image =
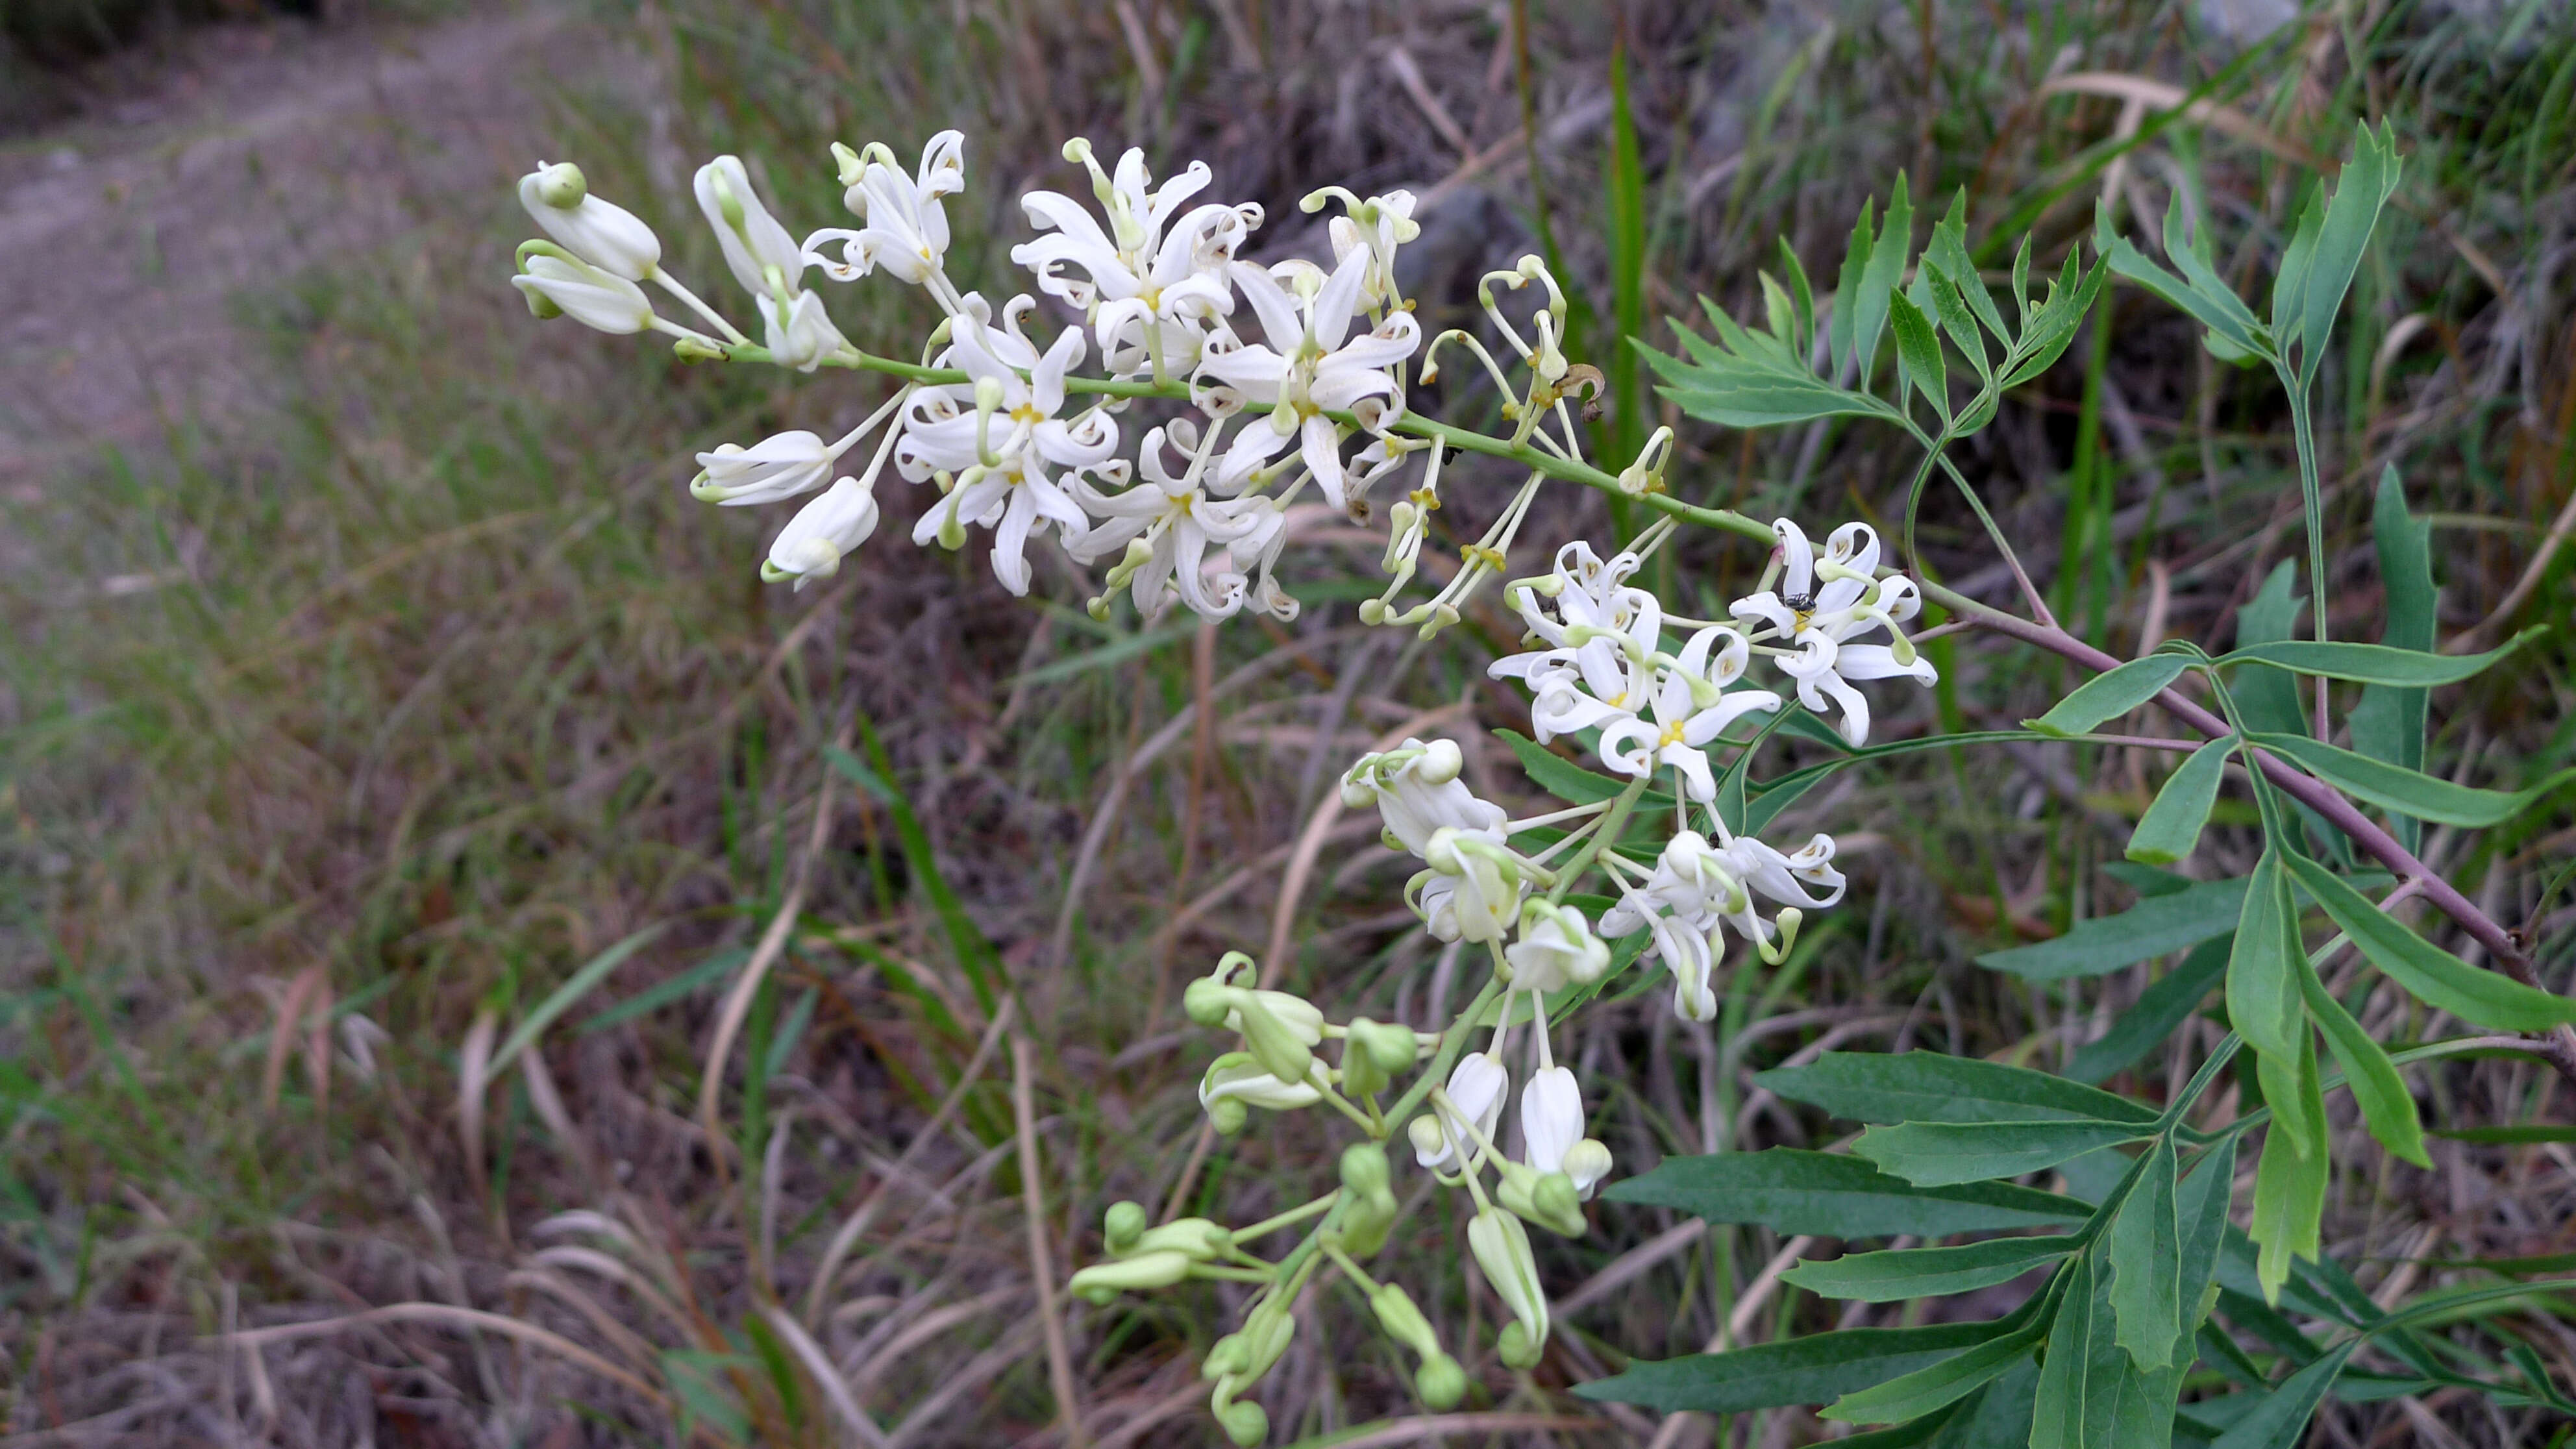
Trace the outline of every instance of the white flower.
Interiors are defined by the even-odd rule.
[[[765,295],[757,302],[766,326],[766,345],[775,363],[809,373],[848,345],[831,322],[818,293],[798,292],[790,300]]]
[[[1219,545],[1219,555],[1261,529],[1269,514],[1262,499],[1217,499],[1205,489],[1206,459],[1196,458],[1176,476],[1164,456],[1165,429],[1148,431],[1138,461],[1144,482],[1113,495],[1093,490],[1079,472],[1068,476],[1069,490],[1086,513],[1101,520],[1071,553],[1086,564],[1122,551],[1128,556],[1109,576],[1112,590],[1126,579],[1139,614],[1150,615],[1174,592],[1192,611],[1208,618],[1230,618],[1243,604],[1250,584],[1239,568],[1219,571],[1212,592],[1207,570],[1209,546]],[[1187,446],[1195,440],[1186,419],[1171,425]]]
[[[1605,765],[1631,776],[1647,776],[1658,763],[1680,770],[1691,798],[1704,802],[1715,799],[1715,779],[1704,750],[1731,722],[1752,711],[1777,711],[1781,702],[1776,694],[1758,690],[1720,691],[1742,675],[1750,654],[1748,642],[1734,629],[1713,625],[1695,632],[1675,662],[1660,669],[1661,678],[1649,699],[1655,720],[1651,726],[1633,714],[1603,723],[1598,748]]]
[[[1730,604],[1730,613],[1740,620],[1769,626],[1747,636],[1755,643],[1776,639],[1799,652],[1779,660],[1781,671],[1797,682],[1801,704],[1821,714],[1830,702],[1842,711],[1840,732],[1854,747],[1866,743],[1871,716],[1867,699],[1848,682],[1906,675],[1927,686],[1937,682],[1937,670],[1916,651],[1899,626],[1920,612],[1913,582],[1899,574],[1878,580],[1879,543],[1873,529],[1853,522],[1835,530],[1821,559],[1796,524],[1781,518],[1774,525],[1781,578],[1779,592],[1767,589]],[[1892,644],[1856,644],[1848,642],[1884,627]]]
[[[716,235],[728,267],[739,284],[754,297],[792,299],[800,289],[805,260],[793,237],[771,216],[754,191],[741,160],[726,154],[704,165],[694,176],[694,192],[701,210]]]
[[[879,519],[879,508],[870,485],[855,477],[842,477],[833,487],[801,508],[774,542],[761,575],[771,582],[795,576],[798,590],[837,571],[840,560],[873,534]]]
[[[840,455],[814,432],[793,429],[770,437],[748,449],[728,443],[696,456],[702,470],[689,485],[694,498],[727,506],[758,505],[800,495],[822,485]]]
[[[1393,313],[1371,333],[1348,336],[1371,261],[1364,248],[1345,258],[1327,278],[1307,263],[1282,263],[1276,271],[1297,283],[1303,302],[1293,299],[1272,272],[1238,261],[1228,271],[1261,319],[1267,344],[1211,352],[1199,362],[1200,378],[1212,377],[1252,402],[1274,405],[1265,422],[1250,424],[1237,437],[1220,468],[1219,487],[1233,489],[1295,437],[1303,460],[1334,507],[1346,507],[1346,484],[1338,428],[1328,412],[1352,412],[1374,431],[1402,412],[1402,395],[1389,369],[1414,354],[1420,333],[1410,313]]]
[[[540,317],[550,315],[548,307],[598,331],[619,336],[650,329],[656,316],[650,302],[634,282],[569,255],[526,254],[530,249],[548,244],[531,242],[524,250],[524,270],[511,279]]]
[[[1462,1159],[1458,1150],[1464,1147],[1466,1156],[1474,1156],[1476,1145],[1463,1124],[1471,1124],[1489,1140],[1498,1122],[1509,1087],[1509,1071],[1490,1052],[1465,1054],[1454,1067],[1443,1091],[1447,1101],[1439,1109],[1448,1129],[1426,1150],[1427,1132],[1414,1138],[1418,1165],[1432,1170],[1453,1170]]]
[[[939,271],[951,238],[942,198],[963,190],[962,134],[954,129],[938,132],[925,145],[917,172],[907,176],[888,147],[875,142],[858,152],[836,142],[832,150],[839,163],[846,208],[861,221],[860,229],[823,228],[806,237],[800,251],[835,281],[851,281],[880,267],[903,282],[924,286]],[[842,243],[842,261],[835,263],[821,253],[821,246],[836,241]]]
[[[1233,310],[1233,295],[1223,272],[1245,235],[1263,220],[1258,205],[1203,204],[1182,213],[1182,204],[1209,185],[1212,174],[1204,162],[1191,162],[1182,174],[1153,189],[1141,148],[1124,152],[1113,176],[1103,173],[1087,142],[1076,139],[1064,152],[1089,170],[1110,224],[1106,233],[1085,208],[1061,193],[1043,190],[1026,193],[1021,204],[1032,226],[1050,233],[1011,249],[1010,258],[1035,272],[1040,289],[1083,311],[1092,324],[1106,364],[1117,375],[1188,370],[1198,364],[1205,327]],[[1065,273],[1068,266],[1081,269],[1080,279]]]
[[[1524,1162],[1541,1174],[1559,1171],[1569,1150],[1584,1137],[1584,1110],[1579,1086],[1571,1069],[1553,1065],[1534,1072],[1522,1091],[1520,1124],[1524,1139]]]
[[[1621,901],[1602,917],[1602,934],[1615,938],[1645,927],[1654,933],[1644,954],[1664,960],[1676,979],[1676,1011],[1694,1020],[1710,1020],[1717,1004],[1710,984],[1721,928],[1730,928],[1775,965],[1786,945],[1774,946],[1775,931],[1792,935],[1805,911],[1839,904],[1845,889],[1845,878],[1831,866],[1835,842],[1821,832],[1795,854],[1784,855],[1751,836],[1737,836],[1718,848],[1696,831],[1683,831],[1668,841],[1644,886],[1624,891]],[[1753,898],[1757,893],[1784,907],[1776,923],[1761,916]],[[1808,894],[1809,884],[1825,892],[1820,896]]]
[[[1343,776],[1342,790],[1345,807],[1357,809],[1374,803],[1380,811],[1391,846],[1426,857],[1433,836],[1444,827],[1500,843],[1507,813],[1499,806],[1478,798],[1460,777],[1464,754],[1454,741],[1443,739],[1428,744],[1409,737],[1399,749],[1363,755]]]
[[[1560,553],[1560,572],[1544,583],[1553,585],[1560,618],[1549,619],[1531,598],[1541,587],[1522,582],[1507,588],[1505,597],[1521,612],[1533,635],[1551,647],[1504,657],[1488,667],[1490,678],[1522,678],[1534,692],[1533,725],[1539,742],[1633,718],[1646,707],[1656,691],[1654,657],[1660,648],[1663,609],[1650,591],[1606,584],[1598,592],[1575,586],[1563,569],[1565,555]]]
[[[518,196],[530,216],[556,242],[582,260],[627,281],[644,281],[656,273],[662,246],[649,227],[629,211],[588,194],[586,181],[578,167],[570,163],[540,163],[518,183]]]
[[[968,373],[971,385],[921,388],[908,404],[896,461],[906,477],[918,482],[936,472],[956,474],[946,500],[926,511],[913,531],[916,544],[939,537],[950,547],[961,546],[963,524],[994,526],[993,568],[1000,581],[1014,594],[1026,594],[1032,575],[1023,550],[1030,532],[1052,522],[1070,548],[1082,543],[1090,519],[1047,471],[1048,466],[1087,467],[1107,461],[1117,442],[1116,422],[1095,408],[1069,423],[1056,417],[1065,400],[1065,376],[1084,354],[1082,332],[1070,328],[1040,357],[1016,333],[992,328],[980,319],[980,299],[970,298],[971,306],[954,318],[954,339],[943,361]]]
[[[1533,900],[1523,910],[1520,939],[1503,951],[1511,970],[1510,985],[1549,994],[1572,984],[1587,984],[1600,978],[1610,963],[1610,949],[1592,932],[1580,910]]]
[[[1355,250],[1366,249],[1372,261],[1364,288],[1364,299],[1373,310],[1401,306],[1402,300],[1395,278],[1394,263],[1397,247],[1420,236],[1421,226],[1412,219],[1417,200],[1412,192],[1401,189],[1360,201],[1344,187],[1327,187],[1309,195],[1301,205],[1310,211],[1318,208],[1326,198],[1338,196],[1345,204],[1347,215],[1330,220],[1328,233],[1337,265]]]
[[[1528,887],[1508,850],[1476,833],[1445,827],[1432,833],[1422,853],[1431,868],[1415,875],[1407,884],[1407,903],[1422,917],[1430,933],[1441,941],[1500,942],[1508,936],[1520,912],[1521,899]]]

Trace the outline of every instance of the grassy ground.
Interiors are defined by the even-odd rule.
[[[1092,623],[1067,572],[1042,563],[1032,601],[1002,595],[979,562],[901,543],[917,501],[889,483],[887,526],[836,582],[799,595],[752,579],[768,520],[687,500],[691,451],[861,414],[875,383],[711,371],[530,319],[506,289],[511,159],[430,227],[239,304],[291,407],[174,433],[42,488],[5,526],[56,567],[9,577],[0,936],[0,1330],[10,1432],[170,1442],[568,1444],[709,1435],[787,1444],[837,1437],[776,1307],[851,1374],[857,1402],[900,1444],[1019,1442],[1058,1421],[1032,1285],[1030,1218],[1057,1277],[1095,1254],[1102,1207],[1127,1196],[1245,1221],[1304,1199],[1337,1137],[1299,1120],[1198,1157],[1197,1074],[1215,1048],[1178,1013],[1178,985],[1224,949],[1289,944],[1289,985],[1347,1009],[1412,1019],[1467,989],[1395,899],[1403,874],[1327,788],[1351,754],[1426,717],[1526,724],[1481,666],[1513,633],[1490,611],[1432,646],[1355,626],[1375,547],[1330,533],[1292,554],[1295,626]],[[807,224],[838,206],[824,143],[969,134],[957,276],[995,279],[1027,185],[1065,183],[1064,134],[1205,158],[1294,245],[1310,185],[1437,186],[1420,292],[1455,308],[1476,270],[1549,248],[1583,284],[1576,354],[1604,361],[1704,293],[1743,316],[1778,237],[1824,273],[1864,195],[1969,191],[1974,235],[2063,254],[2105,193],[2157,216],[2177,188],[2211,216],[2236,276],[2260,276],[2312,171],[2363,114],[2396,122],[2409,172],[2327,371],[2335,636],[2376,634],[2366,486],[2392,461],[2435,532],[2446,629],[2567,621],[2569,562],[2533,563],[2576,482],[2576,355],[2564,265],[2576,242],[2576,33],[2548,6],[2322,8],[2265,40],[2210,28],[2226,7],[1635,7],[1615,26],[1589,7],[1368,8],[1236,3],[964,8],[684,0],[595,22],[649,59],[664,103],[569,91],[545,141],[658,225],[694,278],[718,274],[681,189],[697,158],[739,151],[782,213]],[[1673,1153],[1827,1138],[1745,1077],[1825,1044],[1939,1048],[2058,1066],[2149,979],[2036,991],[1972,966],[1975,953],[2125,905],[2113,828],[2144,809],[2150,777],[2131,758],[1991,753],[1878,772],[1797,812],[1856,858],[1854,896],[1778,971],[1739,970],[1718,1023],[1676,1022],[1655,990],[1589,1016],[1575,1054],[1623,1173]],[[2269,566],[2299,549],[2295,476],[2276,392],[2211,360],[2162,304],[2123,290],[2055,372],[2014,398],[1970,462],[2063,612],[2117,650],[2169,635],[2221,646]],[[1543,1266],[1572,1330],[1533,1377],[1471,1361],[1482,1433],[1580,1438],[1566,1384],[1710,1340],[1831,1326],[1836,1306],[1756,1281],[1778,1242],[1613,1206]],[[2576,1164],[2565,1145],[2438,1144],[2435,1174],[2384,1163],[2355,1125],[2326,1232],[2368,1287],[2430,1280],[2421,1262],[2576,1251]],[[1195,1368],[1228,1295],[1216,1289],[1069,1316],[1082,1423],[1093,1442],[1205,1442]],[[1685,426],[1684,495],[1753,512],[1886,521],[1906,463],[1867,433],[1742,435]],[[2511,786],[2576,758],[2566,632],[2436,706],[2436,761]],[[1263,1395],[1283,1441],[1410,1410],[1395,1363],[1330,1296]],[[2540,893],[2575,841],[2564,808],[2525,831],[2427,847],[2566,983],[2572,908]],[[1886,733],[2009,725],[2053,698],[2055,666],[1974,641]],[[2330,1406],[2333,1443],[2540,1441],[2548,1426],[2444,1401]],[[1437,1201],[1390,1250],[1455,1347],[1493,1317]],[[2436,1121],[2464,1126],[2568,1120],[2554,1077],[2495,1060],[2435,1074]],[[2170,125],[2124,151],[2126,77],[2214,88],[2226,125]],[[438,1305],[368,1327],[222,1353],[208,1334],[396,1303]],[[2001,600],[1965,514],[1936,504],[1924,533],[1943,578]],[[776,959],[746,1007],[713,1117],[701,1113],[708,1044],[752,956]],[[862,344],[917,334],[927,317],[866,287],[832,300]],[[1760,568],[1750,550],[1696,542],[1674,571],[1720,598]],[[2576,1377],[2576,1332],[2544,1310],[2470,1329],[2512,1335]],[[1615,46],[1634,115],[1638,185],[1624,188],[1610,97]],[[1606,446],[1650,426],[1656,405],[1624,377]],[[631,1379],[578,1369],[515,1323],[569,1336]],[[1567,502],[1529,538],[1604,531],[1598,505]],[[1722,1430],[1787,1445],[1821,1426],[1778,1413]],[[1498,501],[1459,490],[1460,537]]]

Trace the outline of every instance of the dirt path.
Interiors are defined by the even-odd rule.
[[[235,320],[234,298],[343,251],[392,241],[434,214],[504,205],[503,184],[543,151],[546,85],[566,79],[589,85],[632,65],[568,14],[548,8],[486,11],[425,28],[362,24],[325,29],[289,22],[201,31],[161,76],[89,117],[0,147],[0,489],[22,502],[40,502],[51,479],[75,484],[81,463],[107,442],[152,451],[172,422],[252,418],[264,400],[263,360]]]

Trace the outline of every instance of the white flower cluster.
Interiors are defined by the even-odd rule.
[[[661,242],[633,215],[592,195],[576,166],[542,164],[519,185],[521,202],[551,240],[527,243],[514,281],[540,316],[566,315],[607,333],[661,331],[680,338],[683,356],[766,360],[805,371],[866,360],[834,327],[806,272],[844,283],[879,272],[924,289],[946,316],[922,349],[920,369],[964,374],[964,382],[917,382],[836,441],[800,429],[699,454],[693,494],[728,507],[776,502],[821,490],[777,535],[761,575],[805,586],[830,574],[878,525],[875,486],[889,461],[906,481],[935,483],[941,495],[914,527],[914,543],[962,548],[970,527],[991,529],[994,574],[1014,594],[1031,588],[1030,536],[1051,530],[1077,562],[1114,559],[1094,614],[1122,587],[1147,614],[1176,603],[1215,619],[1250,605],[1288,620],[1300,607],[1274,580],[1287,508],[1310,481],[1331,507],[1351,510],[1407,450],[1382,436],[1403,410],[1404,366],[1420,347],[1420,331],[1393,280],[1396,247],[1418,235],[1409,192],[1362,200],[1337,187],[1307,197],[1309,211],[1338,197],[1349,213],[1332,221],[1333,267],[1295,259],[1264,268],[1237,258],[1264,215],[1258,204],[1193,203],[1212,181],[1203,162],[1156,186],[1136,148],[1107,173],[1079,138],[1064,153],[1087,169],[1100,214],[1053,190],[1026,193],[1021,206],[1039,236],[1009,251],[1042,292],[1081,317],[1049,340],[1035,332],[1038,301],[1024,293],[996,305],[945,275],[950,233],[943,200],[963,187],[962,136],[942,131],[909,174],[886,146],[834,147],[854,227],[824,227],[797,243],[760,200],[741,161],[723,156],[698,171],[694,193],[730,270],[761,316],[759,344],[660,268]],[[1183,383],[1198,414],[1147,431],[1136,458],[1119,457],[1119,416],[1138,393]],[[678,298],[711,332],[657,315],[643,282]],[[883,430],[865,469],[842,475],[840,459]],[[1095,346],[1107,376],[1072,377]],[[1237,334],[1238,303],[1248,303],[1259,340]],[[1346,460],[1344,448],[1361,431],[1378,436]]]
[[[1135,149],[1106,172],[1081,140],[1064,148],[1088,172],[1097,209],[1044,189],[1021,198],[1036,236],[1009,251],[1041,294],[1079,319],[1046,335],[1037,295],[994,302],[948,279],[945,200],[963,186],[962,138],[943,131],[908,173],[886,147],[834,148],[853,226],[794,238],[764,208],[742,163],[721,157],[696,174],[695,199],[762,324],[758,343],[662,269],[660,243],[639,219],[591,195],[577,168],[540,165],[519,195],[549,239],[523,245],[516,284],[540,315],[566,314],[602,331],[669,333],[684,357],[871,369],[903,380],[894,396],[837,440],[800,429],[699,454],[693,494],[721,506],[757,505],[813,494],[771,545],[762,576],[804,585],[831,574],[877,527],[882,474],[936,485],[912,538],[954,549],[989,528],[994,574],[1014,594],[1032,589],[1031,536],[1051,531],[1077,564],[1109,563],[1094,614],[1123,589],[1146,616],[1176,605],[1214,619],[1251,607],[1288,620],[1300,608],[1274,578],[1292,503],[1311,482],[1324,504],[1359,518],[1370,487],[1422,453],[1421,480],[1389,509],[1385,595],[1359,605],[1363,623],[1441,629],[1503,568],[1542,483],[1554,475],[1645,497],[1662,491],[1674,437],[1662,428],[1616,478],[1590,467],[1570,404],[1600,377],[1563,354],[1567,299],[1537,258],[1484,278],[1478,296],[1513,369],[1463,329],[1425,342],[1395,281],[1397,249],[1417,235],[1411,195],[1315,191],[1306,210],[1339,200],[1330,265],[1242,260],[1262,209],[1203,200],[1212,174],[1196,162],[1157,187]],[[1467,1379],[1409,1296],[1367,1270],[1401,1214],[1386,1150],[1400,1127],[1420,1168],[1473,1198],[1466,1250],[1511,1314],[1497,1345],[1504,1362],[1526,1368],[1545,1352],[1550,1318],[1527,1227],[1581,1235],[1587,1201],[1615,1164],[1590,1127],[1579,1079],[1554,1056],[1550,1026],[1622,965],[1661,961],[1681,1016],[1710,1020],[1728,932],[1779,965],[1809,912],[1837,905],[1846,888],[1827,834],[1785,854],[1738,827],[1746,799],[1724,783],[1765,733],[1736,730],[1751,715],[1781,721],[1792,697],[1748,680],[1759,659],[1856,748],[1867,743],[1872,711],[1856,681],[1938,678],[1903,631],[1921,603],[1864,523],[1835,528],[1821,553],[1784,518],[1757,589],[1706,621],[1679,615],[1635,578],[1677,527],[1672,509],[1607,561],[1581,541],[1559,549],[1550,572],[1504,587],[1528,636],[1489,672],[1527,686],[1538,740],[1578,739],[1612,776],[1591,800],[1517,819],[1470,789],[1457,742],[1416,740],[1360,758],[1340,781],[1345,806],[1379,810],[1387,845],[1420,861],[1403,894],[1430,936],[1491,963],[1473,1004],[1447,1024],[1334,1023],[1311,1001],[1263,986],[1248,957],[1231,952],[1184,994],[1193,1021],[1238,1039],[1205,1070],[1197,1096],[1211,1126],[1231,1135],[1261,1112],[1330,1109],[1365,1134],[1342,1155],[1340,1188],[1264,1222],[1232,1230],[1195,1217],[1154,1226],[1136,1203],[1117,1204],[1103,1223],[1107,1258],[1073,1277],[1087,1300],[1204,1278],[1262,1285],[1241,1321],[1204,1359],[1215,1416],[1238,1445],[1260,1442],[1267,1420],[1246,1395],[1288,1348],[1300,1292],[1327,1264],[1361,1290],[1384,1331],[1419,1357],[1415,1386],[1434,1409],[1458,1403]],[[1393,606],[1418,565],[1451,446],[1518,459],[1529,475],[1429,601]],[[842,283],[880,272],[922,289],[944,314],[911,363],[859,352],[835,329],[806,273]],[[1507,439],[1403,417],[1409,366],[1432,382],[1441,345],[1468,352],[1501,391]],[[1275,1263],[1250,1251],[1266,1235],[1312,1218],[1306,1242]],[[1533,283],[1544,298],[1519,326],[1496,299]],[[643,286],[666,292],[712,332],[658,315]],[[1178,414],[1121,429],[1139,398]],[[863,469],[840,464],[873,438]]]

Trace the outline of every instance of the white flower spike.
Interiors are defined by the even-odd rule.
[[[524,270],[511,279],[539,316],[565,315],[593,329],[613,335],[635,334],[653,328],[656,314],[649,300],[634,282],[579,259],[548,243],[531,243],[522,248]]]
[[[1229,267],[1231,277],[1260,318],[1267,343],[1211,353],[1198,365],[1201,378],[1213,378],[1253,402],[1274,405],[1267,417],[1239,432],[1219,471],[1219,487],[1236,488],[1293,439],[1328,502],[1338,510],[1348,506],[1339,428],[1328,412],[1349,412],[1374,431],[1402,413],[1403,397],[1390,369],[1414,355],[1420,332],[1410,313],[1396,312],[1374,330],[1352,338],[1350,329],[1372,261],[1367,249],[1355,249],[1328,277],[1304,263],[1284,263],[1277,270],[1298,287],[1300,298],[1292,298],[1273,271],[1238,262]]]
[[[1759,628],[1748,636],[1755,645],[1773,639],[1797,652],[1778,659],[1780,669],[1797,683],[1801,704],[1822,714],[1829,702],[1843,714],[1839,732],[1856,747],[1866,743],[1871,719],[1869,701],[1849,682],[1906,676],[1927,687],[1938,682],[1937,669],[1914,649],[1899,627],[1918,613],[1921,605],[1911,580],[1901,575],[1876,578],[1880,552],[1877,534],[1866,524],[1848,523],[1834,531],[1821,558],[1795,523],[1782,518],[1774,523],[1779,590],[1765,589],[1729,605],[1733,617]],[[1884,628],[1890,644],[1856,644],[1849,641]]]

